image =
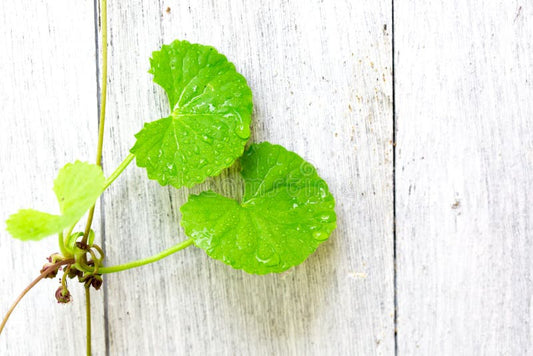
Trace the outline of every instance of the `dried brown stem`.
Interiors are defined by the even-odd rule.
[[[74,259],[68,259],[66,260],[60,261],[56,263],[45,268],[41,274],[25,288],[10,308],[3,319],[0,325],[0,336],[11,314],[15,308],[21,300],[37,283],[50,274],[58,269],[61,265],[69,265],[75,263]]]

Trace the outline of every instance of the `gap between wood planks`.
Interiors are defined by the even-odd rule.
[[[392,228],[393,234],[393,274],[394,304],[394,354],[398,356],[398,339],[397,335],[398,319],[398,304],[397,281],[397,240],[396,217],[396,99],[395,92],[396,94],[395,85],[395,35],[394,0],[391,0],[391,32],[392,40],[391,38],[392,70],[392,145],[393,143],[392,152],[393,157],[392,162],[393,166],[392,171],[392,186],[393,224]]]

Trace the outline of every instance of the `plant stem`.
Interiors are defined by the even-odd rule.
[[[0,326],[0,334],[1,334],[10,316],[18,304],[27,293],[40,281],[53,271],[54,271],[60,266],[75,263],[74,259],[69,259],[67,260],[61,261],[54,264],[45,269],[37,278],[28,285],[18,297],[8,311],[5,316]]]
[[[117,178],[125,169],[132,161],[135,157],[134,154],[130,153],[124,160],[107,179],[105,183],[104,190],[108,188]]]
[[[107,89],[107,15],[107,0],[101,0],[101,6],[100,10],[101,14],[102,47],[102,80],[99,122],[99,130],[97,147],[96,164],[101,166],[104,132],[105,121]],[[89,212],[82,243],[86,244],[88,236],[92,223],[94,215],[95,206],[93,206]]]
[[[89,212],[87,221],[83,236],[81,242],[84,244],[86,244],[91,227],[94,216],[95,209],[95,205],[93,205]]]
[[[170,248],[150,257],[134,261],[120,265],[107,267],[103,267],[98,270],[99,274],[113,273],[122,271],[142,266],[151,263],[158,261],[193,244],[193,239],[188,239],[178,244],[177,244]]]
[[[90,290],[90,284],[85,286],[86,311],[86,350],[87,356],[91,356],[91,311]]]
[[[107,56],[107,0],[101,0],[101,15],[102,37],[102,86],[101,91],[99,132],[97,150],[96,160],[96,164],[101,166],[103,145],[104,129],[106,109],[107,87],[107,63],[108,65]]]
[[[107,91],[107,0],[101,0],[100,6],[102,35],[102,81],[100,107],[98,141],[97,145],[96,164],[102,167],[102,155],[104,134]],[[90,296],[90,284],[85,286],[86,306],[86,332],[87,356],[91,356],[91,319]],[[89,212],[84,234],[81,241],[84,244],[86,244],[90,231],[94,215],[95,205],[93,205]]]
[[[73,224],[69,229],[66,235],[65,234],[66,238],[69,238],[78,222],[77,222]]]
[[[63,231],[58,234],[58,240],[60,251],[63,256],[67,256],[68,254],[68,253],[65,247]]]

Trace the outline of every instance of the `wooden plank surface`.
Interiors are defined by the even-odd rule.
[[[392,2],[334,1],[149,1],[132,0],[109,3],[110,57],[108,120],[104,157],[105,170],[109,172],[125,157],[144,121],[156,120],[169,112],[165,95],[147,72],[150,52],[177,38],[213,45],[228,56],[246,77],[254,93],[253,142],[266,140],[285,145],[316,165],[337,199],[338,230],[306,263],[282,275],[255,277],[208,259],[201,249],[190,248],[155,265],[106,277],[105,290],[93,293],[94,355],[149,354],[250,354],[257,355],[446,354],[524,355],[533,353],[532,200],[529,189],[533,184],[533,31],[533,7],[523,2],[399,1],[394,2],[396,143],[396,274],[397,338],[394,325],[392,101]],[[0,3],[0,99],[0,168],[0,219],[23,207],[56,210],[55,198],[50,188],[59,167],[76,159],[93,161],[97,132],[96,27],[93,1],[22,1]],[[210,189],[232,197],[242,195],[242,185],[234,169],[191,190],[164,188],[146,178],[145,172],[132,165],[105,196],[94,227],[104,242],[110,265],[153,254],[185,238],[179,224],[179,209],[190,193]],[[58,281],[47,280],[36,287],[18,307],[0,340],[0,355],[39,355],[82,354],[85,342],[83,289],[73,283],[74,303],[58,307],[53,296]],[[0,230],[0,308],[6,310],[19,292],[36,276],[47,255],[57,250],[55,238],[36,243],[21,243]]]
[[[0,96],[1,100],[0,111],[0,168],[0,219],[3,223],[9,214],[28,207],[58,211],[56,199],[51,189],[58,169],[68,162],[80,159],[93,161],[96,149],[97,119],[94,8],[93,1],[47,0],[0,1]],[[57,305],[54,295],[59,284],[56,279],[42,282],[31,291],[15,311],[0,338],[0,355],[82,355],[85,346],[84,296],[83,287],[72,282],[73,303],[66,305]],[[37,277],[46,257],[58,250],[56,237],[36,243],[13,240],[2,226],[0,233],[0,310],[2,316],[25,286]],[[94,355],[104,355],[103,293],[95,293],[93,297],[93,341],[97,350]]]
[[[533,8],[531,2],[513,1],[435,1],[418,2],[395,1],[395,64],[397,141],[396,152],[397,253],[398,353],[406,355],[531,355],[533,351],[533,239],[533,217],[531,188],[533,184]]]
[[[392,201],[392,154],[391,1],[278,1],[262,2],[240,1],[111,1],[109,11],[111,45],[109,115],[104,158],[106,170],[111,170],[125,157],[144,121],[154,120],[167,115],[168,105],[163,90],[152,82],[148,60],[152,51],[176,38],[213,45],[228,56],[248,80],[254,94],[253,142],[268,140],[294,150],[316,165],[337,199],[338,230],[306,263],[282,275],[253,276],[208,259],[202,250],[190,248],[157,264],[132,271],[106,277],[109,354],[265,355],[390,354],[394,352],[394,335]],[[155,253],[185,238],[179,224],[179,207],[186,202],[189,190],[161,187],[146,178],[145,172],[131,166],[105,197],[105,242],[109,265],[124,262]],[[233,170],[218,179],[213,179],[190,191],[197,192],[209,188],[227,195],[240,195],[242,187]]]

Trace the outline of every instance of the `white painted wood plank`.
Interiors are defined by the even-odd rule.
[[[294,150],[316,165],[337,199],[338,230],[307,262],[283,275],[253,276],[208,259],[202,250],[190,248],[157,264],[107,277],[110,354],[202,355],[247,354],[253,355],[392,354],[394,349],[393,302],[392,168],[392,145],[391,14],[390,1],[277,1],[263,2],[237,1],[132,1],[124,2],[112,1],[109,10],[111,38],[110,91],[107,141],[104,157],[106,169],[111,170],[125,157],[144,121],[157,119],[168,113],[165,93],[150,80],[148,59],[152,51],[177,38],[213,45],[228,56],[248,80],[254,94],[253,142],[269,140]],[[179,207],[186,201],[189,191],[162,187],[147,179],[144,171],[131,166],[105,197],[105,227],[108,264],[116,264],[153,254],[185,238],[179,224]],[[239,194],[241,187],[230,173],[223,179],[214,179],[191,191],[196,192],[208,188],[230,195]]]
[[[97,116],[93,0],[74,1],[66,0],[46,1],[0,1],[0,42],[2,46],[0,53],[0,118],[0,168],[0,217],[2,221],[20,208],[32,207],[57,211],[57,203],[51,188],[58,169],[66,163],[79,159],[94,161],[96,144]],[[85,353],[85,304],[83,286],[71,282],[73,301],[70,305],[58,305],[53,295],[60,283],[49,279],[40,283],[23,300],[13,314],[0,338],[0,355],[79,355]],[[57,239],[53,237],[37,243],[13,240],[2,227],[0,234],[0,310],[2,316],[23,288],[37,276],[47,256],[58,250]],[[93,293],[93,341],[98,351],[95,355],[104,354],[103,293]]]
[[[433,1],[420,2],[395,1],[395,18],[397,138],[397,186],[398,352],[404,355],[524,355],[533,353],[533,259],[533,219],[531,187],[533,183],[533,13],[532,2],[514,1]]]

